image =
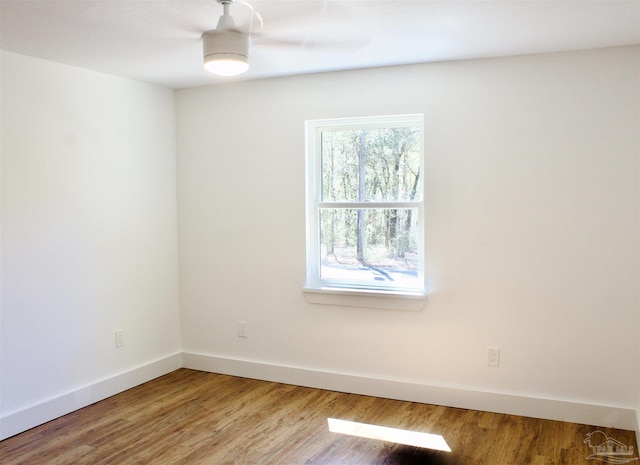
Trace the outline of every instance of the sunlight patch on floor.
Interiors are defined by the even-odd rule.
[[[432,434],[387,427],[380,426],[330,418],[328,418],[329,431],[331,432],[390,442],[441,451],[452,452],[445,440],[441,435]]]

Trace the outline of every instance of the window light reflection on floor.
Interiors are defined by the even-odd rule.
[[[328,418],[329,431],[331,432],[390,442],[441,451],[451,452],[451,450],[443,437],[439,435],[386,427],[348,421],[331,418]]]

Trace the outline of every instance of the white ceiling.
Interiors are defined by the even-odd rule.
[[[232,79],[251,79],[326,71],[424,62],[526,54],[640,44],[640,0],[333,0],[237,0],[230,10],[239,26],[248,27],[253,16],[253,36],[250,54],[250,71],[240,77],[220,78],[207,74],[202,67],[201,33],[215,27],[222,8],[215,0],[0,0],[0,49],[175,88],[210,84]]]

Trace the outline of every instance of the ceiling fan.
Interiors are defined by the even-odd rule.
[[[218,22],[216,29],[204,32],[202,36],[203,44],[204,68],[211,73],[221,76],[233,76],[238,75],[248,70],[249,66],[248,56],[249,52],[250,34],[242,31],[237,28],[234,19],[229,12],[230,5],[236,0],[215,0],[223,6],[223,13]]]
[[[264,25],[261,15],[245,0],[237,1],[251,10],[252,20],[247,27],[238,28],[229,8],[236,0],[216,0],[223,8],[223,13],[220,17],[215,29],[206,31],[202,35],[203,54],[204,60],[203,64],[205,69],[211,73],[220,76],[235,76],[247,71],[249,67],[249,49],[252,37],[258,38],[261,44],[282,47],[294,48],[309,50],[319,50],[324,49],[350,51],[359,50],[368,43],[368,39],[358,38],[354,40],[342,39],[325,40],[313,38],[309,40],[295,40],[271,39],[252,30],[253,17],[258,18],[261,29]],[[321,16],[315,20],[315,24],[321,24],[326,18],[326,6],[333,3],[325,0],[322,4]],[[346,16],[342,7],[339,19],[344,21]]]

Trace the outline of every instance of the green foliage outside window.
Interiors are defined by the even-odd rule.
[[[376,279],[383,280],[389,277],[388,271],[413,275],[417,274],[418,244],[418,208],[381,207],[384,202],[413,201],[420,198],[421,155],[420,151],[421,137],[420,129],[416,127],[322,131],[321,148],[322,202],[366,202],[376,202],[376,208],[320,208],[320,236],[323,273],[326,277],[335,277],[338,269],[346,270],[367,267],[375,268],[379,275]]]

